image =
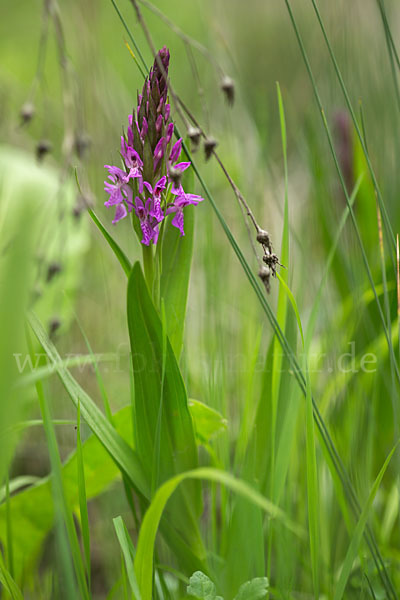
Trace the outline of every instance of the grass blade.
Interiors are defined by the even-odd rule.
[[[83,452],[82,448],[81,433],[80,403],[78,403],[77,418],[77,449],[76,453],[77,457],[77,478],[79,502],[81,526],[87,578],[90,589],[91,575],[90,536],[86,489],[84,467]]]
[[[389,464],[391,459],[399,444],[399,441],[394,447],[389,454],[376,478],[372,487],[353,534],[343,565],[337,586],[336,585],[334,600],[342,600],[345,589],[353,564],[358,552],[371,507],[383,477]]]
[[[122,517],[119,516],[113,519],[113,522],[116,533],[121,549],[130,586],[135,599],[140,600],[141,596],[133,566],[134,556],[135,556],[133,544],[130,539],[124,523]]]
[[[111,248],[119,262],[125,273],[129,277],[131,270],[131,264],[129,260],[123,251],[117,243],[113,238],[108,232],[101,222],[92,209],[88,209],[88,213]]]
[[[40,322],[32,312],[28,320],[31,327],[51,362],[55,367],[58,375],[76,407],[80,404],[81,414],[93,432],[106,449],[122,471],[127,475],[136,489],[145,497],[149,497],[149,487],[138,456],[119,435],[93,401],[63,365],[57,350],[49,338]]]

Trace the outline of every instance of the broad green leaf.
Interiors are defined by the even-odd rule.
[[[134,264],[128,286],[128,320],[133,366],[135,390],[135,418],[136,428],[135,437],[137,450],[150,483],[152,479],[157,432],[160,434],[158,472],[160,483],[177,473],[197,467],[197,448],[184,383],[169,340],[166,337],[166,356],[163,356],[163,338],[162,325],[149,294],[139,262]],[[191,481],[169,506],[173,525],[177,527],[187,542],[202,553],[202,545],[197,529],[197,517],[201,510],[201,487]]]
[[[189,409],[194,423],[195,433],[199,443],[208,443],[217,435],[227,430],[227,421],[219,412],[207,405],[197,400],[189,399]]]
[[[193,250],[195,206],[187,206],[184,212],[184,222],[185,236],[181,237],[179,230],[169,223],[165,230],[162,247],[162,271],[160,284],[161,288],[161,295],[165,304],[168,336],[176,357],[179,361],[182,348],[188,291]],[[183,183],[185,191],[192,192],[193,186],[193,171],[190,167],[184,174],[184,179]]]
[[[227,534],[226,566],[222,590],[225,597],[232,598],[241,584],[245,582],[252,577],[265,575],[265,542],[263,528],[263,515],[261,507],[245,497],[239,495],[234,498],[232,503],[233,507]],[[255,480],[248,470],[242,474],[242,479],[248,481]],[[241,551],[237,552],[239,547]]]
[[[265,577],[257,577],[241,585],[237,594],[234,600],[262,600],[266,596],[268,591],[269,585],[268,579]]]
[[[187,587],[187,594],[198,598],[204,600],[222,600],[222,597],[217,596],[215,584],[212,581],[207,575],[200,571],[196,571],[190,578],[190,583]]]

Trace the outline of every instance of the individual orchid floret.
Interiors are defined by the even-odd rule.
[[[163,137],[158,142],[153,155],[154,172],[157,170],[158,166],[164,155],[166,146],[166,141],[164,137]]]
[[[140,197],[135,197],[135,212],[139,220],[143,236],[141,243],[148,246],[151,241],[156,245],[159,235],[159,221],[151,214],[152,204],[152,199],[148,198],[145,204]]]
[[[108,181],[105,181],[105,190],[109,195],[108,200],[104,203],[106,207],[116,206],[116,212],[112,223],[115,224],[122,219],[127,216],[127,213],[132,211],[133,204],[132,197],[132,190],[127,184],[125,180],[126,175],[124,171],[115,166],[105,165],[105,166],[109,171]]]
[[[142,175],[143,163],[139,155],[131,146],[127,145],[122,135],[121,140],[121,154],[124,160],[126,166],[129,171],[125,178],[127,183],[131,178],[138,178],[142,179]]]
[[[167,127],[166,135],[166,139],[167,145],[168,145],[172,137],[174,130],[174,123],[172,122],[170,122]]]
[[[165,175],[155,184],[154,190],[149,182],[144,182],[144,185],[148,191],[151,195],[152,205],[148,213],[160,222],[164,219],[164,214],[161,208],[161,200],[162,192],[166,187],[166,183],[167,179]]]
[[[176,213],[172,219],[171,224],[179,229],[181,236],[185,236],[184,229],[184,217],[183,210],[186,206],[191,205],[196,205],[204,199],[200,196],[184,192],[184,191],[181,185],[178,190],[175,192],[176,196],[175,201],[166,209],[166,214]]]
[[[170,151],[169,161],[171,164],[175,162],[179,159],[181,153],[182,145],[182,138],[180,138],[174,145],[172,148],[171,153]]]

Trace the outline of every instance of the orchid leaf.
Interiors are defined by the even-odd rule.
[[[194,206],[187,206],[184,211],[184,218],[185,236],[180,236],[180,231],[169,223],[165,230],[163,241],[162,252],[161,296],[165,304],[168,336],[177,359],[179,359],[182,348],[189,282],[193,250],[194,226]],[[193,169],[189,168],[184,172],[183,183],[186,192],[191,193],[193,189],[194,181]]]

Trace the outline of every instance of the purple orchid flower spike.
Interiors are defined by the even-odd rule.
[[[105,187],[108,197],[105,206],[115,206],[116,211],[113,223],[117,223],[133,210],[139,222],[143,236],[141,242],[146,245],[156,244],[159,236],[160,226],[168,213],[172,215],[172,224],[184,236],[184,207],[190,204],[196,205],[203,199],[199,196],[185,193],[181,183],[181,174],[190,166],[191,162],[179,162],[183,143],[182,137],[173,144],[174,124],[170,117],[171,107],[168,101],[168,72],[170,55],[167,48],[163,47],[158,53],[150,72],[144,83],[141,93],[137,95],[137,106],[128,117],[127,133],[121,137],[121,155],[124,162],[125,170],[115,166],[106,166],[109,172]],[[172,202],[167,203],[171,193],[176,197]],[[134,192],[137,197],[133,203]]]

